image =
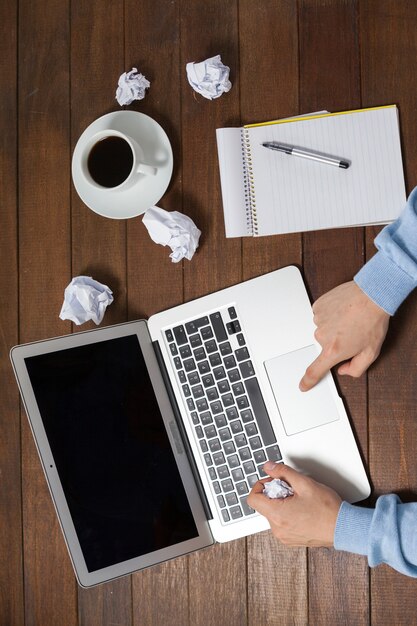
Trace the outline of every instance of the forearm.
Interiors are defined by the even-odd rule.
[[[335,549],[366,555],[370,566],[373,567],[384,562],[400,572],[409,576],[417,578],[417,503],[403,504],[397,496],[392,494],[378,498],[375,510],[350,505],[346,502],[342,502],[337,520],[334,538],[334,545]]]
[[[417,285],[417,186],[409,196],[407,203],[400,217],[394,222],[382,230],[375,240],[378,251],[372,258],[356,275],[354,279],[358,285],[374,302],[392,316],[401,303]]]

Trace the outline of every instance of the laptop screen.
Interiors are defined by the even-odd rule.
[[[67,502],[89,572],[106,567],[197,537],[198,533],[153,390],[137,336],[131,335],[25,358],[27,369]]]

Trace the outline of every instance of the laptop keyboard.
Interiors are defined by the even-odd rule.
[[[205,467],[222,520],[227,524],[256,513],[246,502],[249,491],[259,478],[265,476],[262,467],[266,460],[278,461],[282,458],[261,392],[254,367],[235,306],[228,306],[207,315],[166,330],[165,334],[172,360]]]

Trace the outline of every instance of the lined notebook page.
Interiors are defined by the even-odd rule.
[[[403,208],[406,199],[399,133],[397,108],[393,107],[361,111],[249,128],[259,235],[265,235],[357,225],[384,223],[394,220]],[[347,170],[267,149],[260,144],[266,141],[276,141],[329,154],[351,161],[351,165]]]
[[[249,209],[246,205],[244,183],[244,164],[242,151],[241,136],[242,130],[239,128],[225,128],[216,130],[219,163],[222,195],[225,223],[226,237],[236,237],[247,236],[252,234],[248,229],[246,213]]]

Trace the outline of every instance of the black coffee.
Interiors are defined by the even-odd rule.
[[[97,142],[92,148],[89,154],[87,163],[90,174],[94,181],[101,186],[109,188],[118,186],[127,179],[132,169],[133,163],[133,155],[131,147],[123,138],[115,136],[109,136]]]

